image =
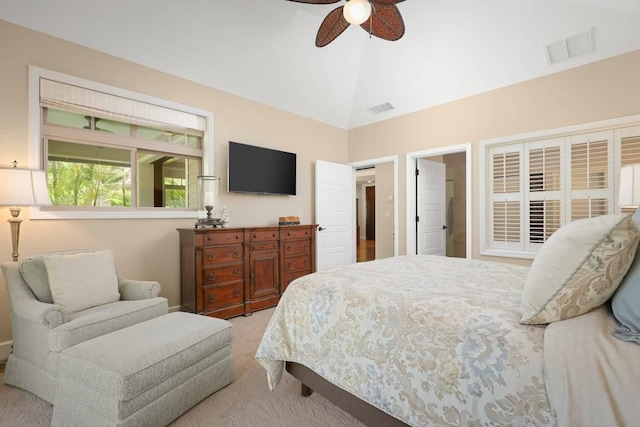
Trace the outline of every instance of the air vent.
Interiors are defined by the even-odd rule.
[[[546,55],[549,63],[552,64],[572,58],[594,52],[594,46],[593,42],[594,38],[594,27],[584,32],[565,39],[560,40],[550,44],[545,47]]]
[[[368,108],[369,111],[374,114],[378,114],[391,110],[395,108],[391,103],[387,102],[373,107]]]

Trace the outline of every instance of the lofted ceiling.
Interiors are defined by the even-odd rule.
[[[23,26],[168,73],[345,129],[354,128],[635,50],[640,49],[640,0],[407,0],[398,4],[405,22],[406,34],[398,41],[390,42],[371,37],[360,28],[352,26],[325,48],[315,48],[316,31],[324,18],[331,10],[344,4],[314,5],[280,0],[111,0],[0,0],[0,19]],[[550,64],[544,46],[590,30],[593,52]],[[389,103],[393,109],[375,115],[370,108]]]

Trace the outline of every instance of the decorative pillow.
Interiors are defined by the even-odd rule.
[[[118,279],[114,264],[113,255],[110,250],[94,252],[62,255],[58,254],[42,255],[42,259],[47,271],[53,302],[70,314],[92,307],[117,301],[121,298],[118,289]]]
[[[22,277],[35,296],[40,302],[52,304],[53,301],[48,281],[46,269],[42,260],[42,255],[22,260],[19,267]]]
[[[611,305],[613,313],[617,321],[618,325],[613,335],[625,341],[635,342],[640,344],[640,250],[636,250],[635,258],[621,284],[613,296]],[[640,219],[640,208],[633,215],[634,222],[639,225]]]
[[[19,265],[20,272],[25,282],[34,294],[37,299],[41,302],[53,304],[46,268],[41,257],[48,255],[73,254],[87,252],[87,250],[77,249],[67,251],[53,252],[46,254],[38,255],[22,260]]]
[[[633,261],[638,243],[640,232],[630,215],[619,214],[601,216],[575,221],[565,225],[556,231],[543,245],[533,262],[524,285],[521,307],[522,313],[521,324],[544,324],[577,316],[598,307],[609,299],[619,285]]]

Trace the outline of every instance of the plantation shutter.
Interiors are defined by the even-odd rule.
[[[570,194],[568,210],[569,221],[609,214],[614,211],[613,192],[613,169],[612,165],[613,153],[613,131],[604,131],[569,137],[570,175]]]
[[[508,147],[497,147],[491,150],[490,157],[491,178],[490,183],[490,207],[491,211],[490,218],[491,241],[494,248],[523,250],[522,235],[525,230],[522,226],[523,220],[522,197],[523,193],[522,184],[522,146],[510,146]]]
[[[637,164],[640,164],[640,126],[635,126],[627,128],[616,130],[616,141],[619,145],[620,155],[620,167]],[[624,213],[633,213],[636,208],[624,207],[620,210]],[[617,203],[617,193],[615,193],[616,199],[616,205]],[[615,178],[619,178],[619,170],[618,174]]]
[[[526,180],[527,184],[525,202],[527,223],[526,233],[525,250],[537,250],[562,224],[564,190],[563,167],[563,148],[564,138],[528,143],[525,147],[525,164],[527,168]]]

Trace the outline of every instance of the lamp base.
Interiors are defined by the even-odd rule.
[[[11,207],[10,212],[12,216],[8,221],[10,224],[12,243],[12,253],[13,261],[17,263],[19,256],[18,250],[19,238],[19,234],[20,224],[23,220],[18,217],[21,211],[20,207]]]

